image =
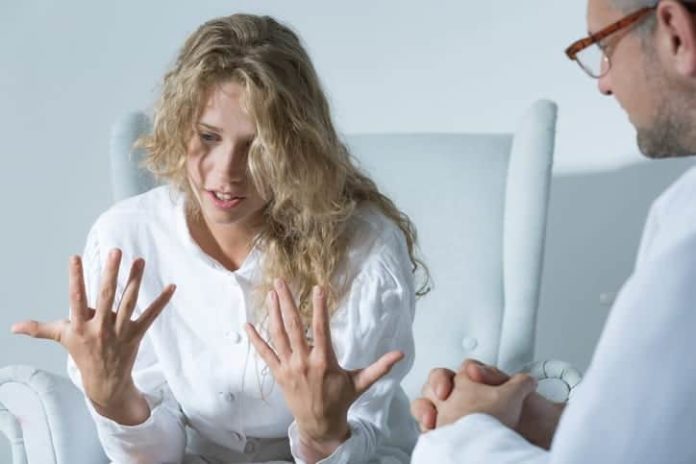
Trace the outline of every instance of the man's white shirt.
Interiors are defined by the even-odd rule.
[[[624,464],[667,464],[696,463],[696,167],[687,172],[654,202],[647,220],[634,272],[622,289],[608,319],[588,371],[562,416],[550,452],[532,445],[494,418],[484,414],[468,415],[452,425],[421,435],[412,459],[413,464],[514,464]]]

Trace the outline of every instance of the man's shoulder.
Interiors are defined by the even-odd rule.
[[[652,208],[652,212],[663,217],[683,217],[685,213],[692,212],[696,215],[696,202],[692,200],[696,197],[696,165],[686,171],[663,192],[655,201]]]
[[[646,294],[640,298],[651,298],[655,296],[676,295],[690,295],[690,297],[679,303],[686,303],[690,306],[696,303],[696,286],[694,282],[696,275],[696,228],[675,236],[674,240],[667,243],[644,261],[643,265],[638,268],[630,280],[634,282],[634,287],[638,288],[641,292]]]

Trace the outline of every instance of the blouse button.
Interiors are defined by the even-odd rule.
[[[226,336],[232,343],[237,344],[241,342],[242,341],[242,337],[239,332],[235,331],[231,331],[226,334]]]

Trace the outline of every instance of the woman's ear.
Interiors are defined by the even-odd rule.
[[[661,1],[656,10],[656,35],[657,45],[664,54],[665,62],[671,62],[673,71],[684,77],[696,77],[696,13],[692,13],[680,2],[673,0]]]

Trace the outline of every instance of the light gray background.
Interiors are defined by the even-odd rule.
[[[161,75],[188,33],[207,18],[241,11],[271,14],[293,26],[304,38],[330,98],[341,132],[511,132],[524,109],[539,96],[559,102],[559,126],[538,337],[538,357],[556,357],[586,368],[609,307],[600,303],[601,293],[610,298],[630,272],[644,217],[651,200],[692,162],[687,160],[647,164],[637,155],[633,131],[617,104],[597,93],[595,84],[563,56],[563,47],[584,34],[584,0],[528,0],[523,2],[455,0],[434,2],[355,0],[348,2],[266,0],[173,2],[124,0],[115,2],[28,0],[14,2],[0,1],[0,135],[2,142],[0,178],[0,208],[3,213],[0,240],[0,365],[24,363],[63,373],[65,356],[59,347],[9,335],[9,324],[22,318],[53,319],[67,314],[66,257],[81,251],[86,231],[96,216],[110,204],[107,151],[109,127],[118,116],[134,109],[147,109],[154,100]],[[4,445],[0,439],[0,462],[9,462]]]

